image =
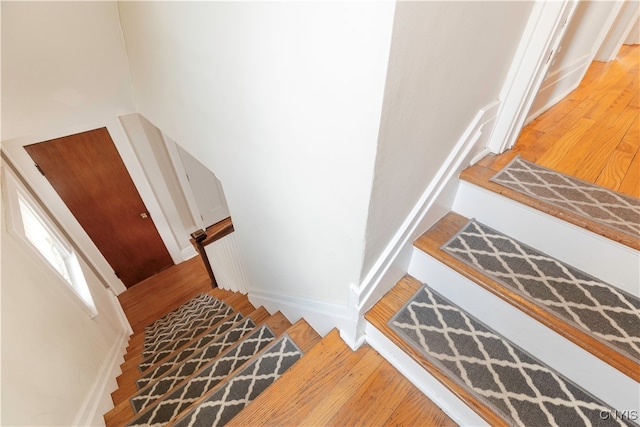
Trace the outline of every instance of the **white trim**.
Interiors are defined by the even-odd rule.
[[[185,229],[184,225],[168,184],[169,176],[175,173],[172,165],[169,171],[163,170],[159,162],[159,156],[163,155],[153,148],[155,142],[160,143],[164,148],[165,142],[161,136],[161,132],[139,114],[134,114],[118,118],[129,140],[135,156],[142,168],[147,182],[151,185],[155,197],[166,219],[171,233],[171,237],[176,243],[180,250],[179,262],[185,261],[183,254],[184,250],[192,246],[189,241],[189,234],[196,229]],[[160,136],[160,141],[153,139],[154,135],[149,134],[145,123],[149,124],[156,132],[156,136]]]
[[[591,62],[592,54],[587,54],[563,68],[555,71],[547,76],[545,80],[545,84],[536,95],[536,99],[540,99],[549,91],[552,95],[543,106],[538,107],[536,111],[529,112],[524,124],[527,124],[560,101],[579,86]],[[566,83],[569,80],[569,85],[563,88],[557,93],[553,93],[562,83]]]
[[[501,107],[496,124],[488,145],[492,153],[500,153],[513,145],[520,131],[550,64],[549,59],[556,50],[567,27],[567,23],[573,14],[576,4],[570,0],[554,1],[536,1],[517,50],[500,95]]]
[[[611,406],[620,410],[629,409],[637,409],[640,401],[640,389],[637,382],[542,324],[484,288],[416,248],[409,269],[409,274],[424,283],[497,332],[544,363],[556,370]]]
[[[75,418],[73,426],[84,426],[93,425],[96,416],[102,415],[97,413],[101,403],[107,399],[111,402],[110,389],[109,385],[120,372],[120,365],[127,348],[129,334],[124,330],[114,342],[99,369],[98,374],[84,400]]]
[[[322,337],[334,328],[343,329],[352,322],[349,311],[345,305],[341,305],[313,300],[295,296],[290,296],[261,291],[250,290],[248,296],[251,303],[256,307],[263,306],[271,313],[281,311],[290,322],[294,323],[303,317]]]
[[[116,147],[148,211],[164,244],[172,259],[174,264],[182,263],[181,248],[174,236],[167,218],[159,202],[130,141],[126,132],[119,118],[116,118],[107,128]]]
[[[603,46],[603,44],[609,33],[616,21],[623,7],[627,1],[625,0],[620,0],[618,1],[613,1],[614,5],[609,14],[591,50],[592,56],[593,61]],[[614,54],[614,58],[621,45],[620,45]]]
[[[123,327],[123,329],[130,337],[134,332],[122,307],[116,295],[112,289],[107,289],[111,298],[113,304],[119,316],[120,321]]]
[[[496,101],[479,110],[443,164],[425,190],[411,212],[359,286],[351,285],[349,307],[353,307],[352,317],[356,325],[343,332],[346,341],[352,346],[362,341],[361,335],[363,332],[362,315],[400,279],[407,269],[413,242],[417,236],[432,225],[448,211],[452,205],[457,189],[459,173],[470,164],[472,158],[476,158],[478,152],[483,152],[495,120],[500,104]]]
[[[238,250],[235,233],[231,233],[211,243],[207,244],[204,248],[215,276],[218,286],[223,289],[246,294],[250,286],[249,276],[244,266],[240,252]]]
[[[184,260],[185,261],[197,256],[198,256],[198,252],[196,250],[193,246],[189,246],[189,247],[183,249],[181,253],[183,261]]]
[[[487,422],[438,380],[430,374],[382,333],[367,322],[366,327],[366,336],[367,342],[413,384],[460,426],[488,426]]]
[[[474,217],[479,221],[541,251],[640,298],[640,252],[604,237],[522,204],[501,195],[463,180],[460,185],[453,207],[454,211],[469,218]]]
[[[60,232],[55,225],[37,202],[22,185],[11,169],[2,165],[1,169],[3,194],[7,207],[5,211],[7,218],[7,230],[25,250],[41,261],[45,269],[50,272],[55,282],[60,285],[60,289],[72,299],[90,318],[95,318],[98,314],[94,300],[74,249],[70,243]],[[26,235],[19,203],[19,198],[23,200],[52,237],[60,242],[67,254],[66,266],[70,282],[62,275],[29,239]],[[82,290],[88,294],[87,300],[81,294]]]
[[[191,216],[197,228],[204,230],[205,226],[196,200],[191,187],[187,179],[187,175],[179,153],[177,143],[163,133],[161,132],[162,137],[164,141],[172,164],[174,168],[182,190],[188,205]],[[189,232],[195,231],[194,229]]]

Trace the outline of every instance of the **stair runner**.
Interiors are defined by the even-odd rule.
[[[516,156],[508,165],[492,177],[490,181],[519,192],[541,200],[545,203],[550,204],[620,231],[636,239],[640,238],[640,199],[621,194],[541,166]]]
[[[128,400],[135,415],[126,425],[131,426],[165,425],[171,422],[188,425],[223,425],[228,421],[302,356],[302,352],[287,333],[275,333],[268,321],[258,326],[251,316],[245,317],[240,313],[236,313],[223,302],[208,294],[200,294],[146,328],[144,344],[145,360],[138,366],[143,375],[136,381],[139,391]]]
[[[518,241],[472,219],[468,224],[461,229],[442,249],[461,261],[486,275],[542,308],[550,311],[563,320],[593,337],[614,350],[625,355],[636,363],[640,363],[640,299]]]
[[[395,302],[379,302],[366,317],[410,354],[419,354],[418,360],[436,376],[456,390],[463,390],[464,400],[492,422],[513,425],[629,425],[633,422],[624,418],[602,417],[602,413],[614,413],[613,409],[469,314],[424,284],[407,275],[396,287],[404,292],[403,300]],[[629,369],[619,369],[633,378],[640,370],[640,299],[474,220],[468,220],[454,213],[450,213],[416,242],[417,246],[435,258],[482,284],[510,302],[513,294],[554,317],[591,337],[610,351],[622,355],[629,360]],[[523,304],[511,302],[518,307]]]
[[[424,285],[395,315],[389,322],[390,327],[450,379],[480,400],[508,424],[525,426],[540,425],[628,425],[626,421],[610,417],[602,420],[601,412],[612,413],[612,409],[480,322],[452,303]]]

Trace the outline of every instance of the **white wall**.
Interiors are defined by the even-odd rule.
[[[133,112],[133,101],[128,63],[118,22],[116,1],[90,2],[44,2],[2,2],[2,50],[2,140],[29,135],[54,128],[63,128],[122,114]]]
[[[26,244],[8,232],[5,211],[6,205],[2,203],[1,232],[1,330],[2,342],[1,365],[2,371],[1,424],[15,426],[73,426],[80,412],[84,412],[83,404],[88,396],[100,399],[100,390],[93,388],[107,380],[104,374],[111,374],[110,357],[119,353],[127,335],[109,291],[105,288],[82,260],[79,260],[99,314],[93,320],[63,288],[65,284]],[[89,406],[99,404],[96,414],[100,418],[113,390],[107,389],[98,402],[89,402]]]
[[[254,2],[120,2],[120,16],[132,70],[137,110],[220,177],[233,218],[239,247],[254,289],[269,293],[289,295],[341,304],[346,303],[349,285],[359,281],[365,237],[365,228],[394,9],[393,2]]]
[[[557,51],[543,83],[532,105],[526,122],[529,122],[561,100],[579,85],[608,31],[615,19],[623,3],[612,1],[580,1]]]
[[[398,2],[396,8],[393,37],[385,94],[374,180],[367,230],[367,242],[363,273],[369,270],[404,220],[479,110],[497,99],[528,17],[533,6],[533,2]]]

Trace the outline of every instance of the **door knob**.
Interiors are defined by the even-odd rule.
[[[140,217],[144,219],[148,218],[148,217],[147,213],[142,213],[141,212]]]

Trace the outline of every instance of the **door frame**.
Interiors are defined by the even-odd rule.
[[[499,154],[512,147],[516,141],[531,107],[550,66],[553,55],[556,51],[577,6],[577,2],[572,0],[552,1],[545,1],[537,0],[534,5],[499,97],[501,104],[493,130],[488,143],[489,150],[493,153]]]
[[[170,159],[175,171],[188,206],[192,218],[196,227],[194,230],[188,230],[190,233],[199,229],[205,230],[205,226],[200,214],[200,210],[194,195],[186,177],[187,175],[181,160],[178,150],[177,143],[162,132],[162,136]]]
[[[126,287],[115,275],[114,271],[45,177],[41,175],[33,165],[33,161],[29,156],[23,146],[66,136],[99,128],[106,127],[144,203],[147,208],[172,259],[175,264],[182,262],[182,254],[178,243],[172,233],[169,223],[157,199],[118,117],[109,117],[102,120],[64,128],[39,132],[32,135],[2,141],[2,149],[20,174],[42,200],[85,255],[92,263],[97,272],[113,291],[117,295],[125,291]]]

